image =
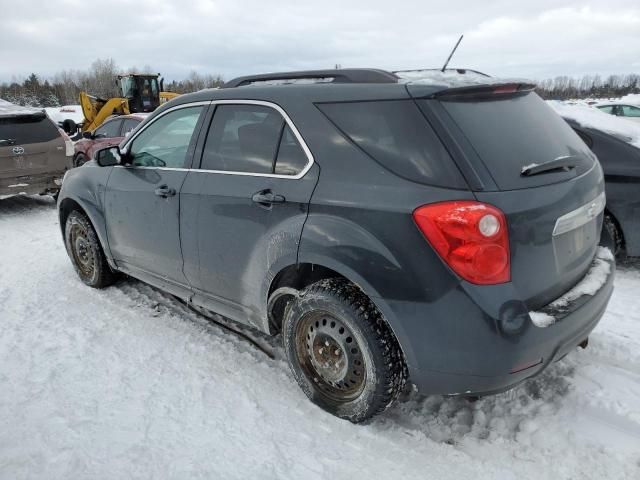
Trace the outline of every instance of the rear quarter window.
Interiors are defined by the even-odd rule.
[[[466,188],[466,184],[450,155],[416,105],[412,100],[394,100],[392,101],[374,101],[318,104],[317,106],[340,131],[373,159],[392,172],[406,179],[423,184],[459,189]]]
[[[47,142],[59,137],[60,133],[51,120],[44,116],[36,116],[31,115],[27,116],[0,118],[0,140],[11,141],[11,144],[20,145]]]

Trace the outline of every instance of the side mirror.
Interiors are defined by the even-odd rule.
[[[113,165],[123,164],[123,156],[118,146],[110,147],[99,150],[94,153],[94,157],[98,165],[102,167],[115,166]]]
[[[85,139],[93,139],[93,134],[91,132],[87,131],[86,131],[82,133],[82,137]]]

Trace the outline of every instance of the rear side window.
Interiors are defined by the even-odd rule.
[[[466,185],[459,171],[445,148],[415,104],[411,99],[398,101],[377,101],[318,104],[319,109],[350,139],[376,161],[399,176],[419,183],[452,188],[465,188]]]
[[[284,130],[282,136],[279,146],[275,167],[275,174],[288,175],[297,175],[303,171],[308,162],[308,158],[300,145],[291,128],[287,125]]]
[[[266,174],[296,175],[304,169],[308,160],[297,139],[280,113],[269,107],[258,105],[235,105],[229,104],[217,106],[205,143],[201,168],[206,170]]]
[[[44,142],[50,141],[60,136],[58,129],[47,117],[38,115],[30,115],[26,116],[0,118],[0,145],[20,145]]]
[[[606,113],[611,114],[613,109],[613,106],[599,106],[598,109]]]
[[[111,138],[120,136],[120,128],[123,120],[112,120],[105,123],[101,126],[95,130],[94,135],[97,138]]]

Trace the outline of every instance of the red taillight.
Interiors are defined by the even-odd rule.
[[[497,207],[474,201],[453,201],[426,205],[418,208],[412,213],[415,223],[438,254],[456,273],[469,282],[477,284],[496,284],[510,281],[510,258],[507,226],[504,214]]]

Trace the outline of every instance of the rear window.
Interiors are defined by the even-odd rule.
[[[1,145],[20,145],[44,142],[50,141],[60,136],[58,129],[47,117],[36,115],[28,115],[28,116],[0,118],[0,141],[3,141]]]
[[[536,93],[527,93],[500,99],[477,99],[454,101],[441,101],[443,106],[467,138],[487,168],[500,189],[507,190],[531,187],[568,180],[589,170],[594,163],[593,156],[588,147],[564,120],[557,114]],[[576,156],[576,169],[567,172],[557,170],[528,177],[520,176],[522,168],[532,164],[541,164],[564,156]]]
[[[343,133],[372,158],[392,172],[406,179],[425,184],[453,188],[467,188],[459,171],[445,148],[415,104],[412,100],[377,101],[319,104],[318,107]]]

